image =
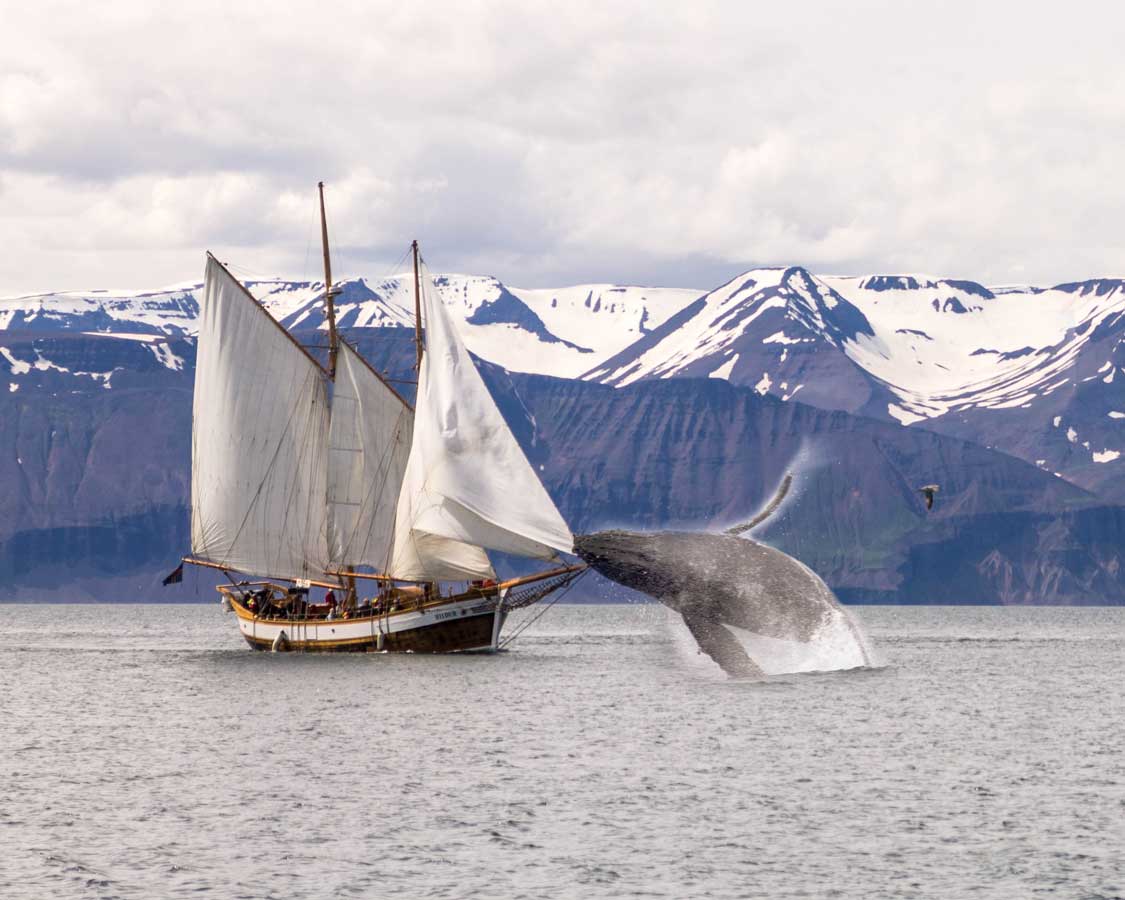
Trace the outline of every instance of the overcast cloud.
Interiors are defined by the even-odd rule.
[[[329,185],[330,222],[339,274],[383,275],[416,235],[435,270],[490,273],[521,287],[606,280],[708,287],[754,264],[802,263],[820,272],[930,272],[998,282],[1049,282],[1125,271],[1125,56],[1116,44],[1125,27],[1121,4],[998,2],[626,2],[495,2],[61,3],[0,1],[0,296],[38,289],[152,286],[201,277],[203,250],[212,249],[243,273],[318,277],[315,181]]]

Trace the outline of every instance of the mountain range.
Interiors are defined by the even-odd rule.
[[[792,498],[758,536],[805,560],[846,599],[900,602],[1125,602],[1122,541],[1125,528],[1125,281],[1101,279],[1047,286],[997,286],[917,275],[821,276],[797,267],[750,269],[711,291],[599,284],[524,290],[485,276],[446,274],[435,278],[505,415],[572,527],[714,528],[746,518],[790,468],[799,473]],[[87,291],[12,297],[0,302],[0,567],[15,598],[154,599],[153,582],[186,547],[194,338],[201,283],[151,291]],[[389,377],[411,380],[412,278],[343,281],[337,303],[340,327]],[[323,282],[247,279],[247,287],[271,314],[311,347],[324,344]],[[941,485],[934,511],[927,513],[915,488],[928,482]]]

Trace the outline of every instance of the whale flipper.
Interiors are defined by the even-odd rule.
[[[683,620],[701,650],[705,653],[729,675],[741,678],[765,678],[766,674],[748,655],[740,643],[724,625],[712,617],[689,611],[682,613]]]

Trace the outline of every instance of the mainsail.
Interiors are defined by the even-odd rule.
[[[573,537],[512,434],[473,363],[427,271],[420,280],[423,287],[421,302],[425,332],[425,350],[420,369],[413,438],[397,510],[393,561],[388,574],[406,580],[485,578],[494,574],[482,547],[525,557],[549,559],[561,552],[572,553]]]
[[[410,449],[414,415],[405,401],[381,380],[348,344],[340,342],[332,396],[328,451],[328,545],[331,561],[336,568],[364,565],[385,572],[390,560],[395,520],[395,510]]]
[[[327,544],[326,465],[329,413],[325,382],[321,368],[244,289],[218,261],[208,256],[201,309],[193,413],[191,538],[193,554],[222,566],[256,575],[297,578],[321,577],[329,557]]]

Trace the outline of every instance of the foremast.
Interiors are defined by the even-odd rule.
[[[415,372],[419,371],[421,367],[424,349],[422,326],[420,280],[419,261],[419,249],[418,242],[415,238],[411,245],[413,268],[415,316],[415,337],[416,355]]]

